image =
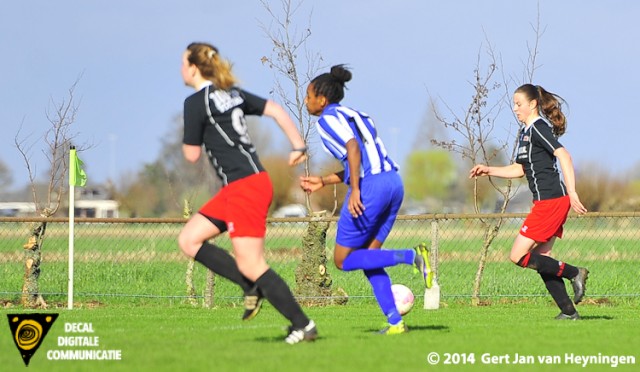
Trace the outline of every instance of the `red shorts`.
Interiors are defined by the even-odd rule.
[[[272,184],[267,172],[261,172],[233,182],[224,187],[200,209],[199,213],[210,219],[221,231],[228,230],[230,237],[264,237],[266,232],[266,221],[268,210],[272,200],[273,194]]]
[[[526,218],[520,230],[520,234],[537,242],[543,243],[549,241],[553,236],[561,238],[563,233],[563,226],[566,221],[571,205],[569,196],[545,200],[535,201],[533,206],[529,214]]]

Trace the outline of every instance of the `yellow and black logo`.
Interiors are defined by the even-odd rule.
[[[53,323],[57,318],[59,314],[53,314],[34,313],[30,314],[7,314],[10,328],[14,341],[21,354],[23,361],[27,367],[30,360],[41,344]]]

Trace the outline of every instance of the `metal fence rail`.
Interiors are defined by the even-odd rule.
[[[179,252],[176,241],[184,219],[76,219],[75,230],[74,278],[75,298],[79,303],[146,303],[158,301],[176,303],[186,302],[189,298],[184,276],[190,261]],[[535,271],[519,268],[508,261],[508,254],[525,214],[439,215],[400,216],[385,245],[385,249],[410,248],[424,240],[430,245],[443,299],[471,296],[487,225],[502,219],[502,226],[489,250],[479,295],[486,297],[527,297],[546,296],[544,285]],[[588,287],[588,297],[594,299],[640,297],[640,213],[591,213],[584,216],[570,216],[565,226],[564,237],[556,242],[553,252],[558,259],[579,266],[587,266],[591,272]],[[0,300],[6,304],[18,302],[22,290],[25,262],[25,245],[35,224],[45,221],[41,218],[0,218]],[[40,276],[40,291],[49,302],[64,302],[67,294],[68,276],[68,218],[52,218],[47,220],[46,238],[42,245],[42,262]],[[307,228],[308,219],[304,218],[269,219],[267,237],[267,261],[295,289],[295,269],[302,256],[301,239]],[[371,289],[363,274],[358,272],[345,273],[337,270],[330,261],[335,240],[335,218],[328,218],[331,222],[327,235],[326,248],[333,288],[342,288],[352,299],[372,298]],[[400,265],[387,269],[394,282],[406,284],[418,295],[422,294],[421,282],[410,266]],[[239,290],[223,279],[215,277],[213,290],[216,304],[227,302],[236,303],[241,295]],[[194,273],[197,300],[204,298],[207,271],[196,263]],[[215,243],[230,249],[230,240],[225,235]]]

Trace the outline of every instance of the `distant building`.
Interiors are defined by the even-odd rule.
[[[272,213],[272,217],[276,218],[299,217],[307,217],[307,211],[305,206],[301,204],[290,204],[281,207]]]
[[[0,217],[16,217],[33,216],[36,211],[35,204],[32,202],[0,202]]]
[[[99,189],[76,189],[76,197],[74,201],[74,214],[76,217],[97,218],[119,218],[119,202],[109,199],[107,193]],[[0,217],[31,217],[36,216],[36,207],[34,202],[0,202]],[[63,209],[58,211],[56,215],[60,216],[69,214]],[[68,205],[60,207],[68,209]]]
[[[104,189],[98,188],[81,188],[80,190],[76,189],[76,195],[74,213],[75,217],[100,218],[119,218],[119,204],[116,200],[111,200]]]
[[[119,218],[119,203],[114,200],[75,200],[75,217],[100,218]]]
[[[119,203],[114,200],[75,200],[75,217],[100,218],[119,218]],[[36,212],[35,204],[32,202],[0,202],[0,217],[31,217],[35,216]]]

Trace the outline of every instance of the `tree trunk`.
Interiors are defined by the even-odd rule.
[[[187,295],[187,302],[193,306],[197,305],[196,293],[195,288],[193,277],[194,269],[195,265],[195,261],[193,258],[189,258],[187,267],[186,272],[186,278],[185,276]]]
[[[481,303],[479,298],[482,280],[484,269],[486,265],[486,260],[488,256],[488,252],[491,245],[493,241],[497,235],[500,229],[502,222],[500,218],[494,226],[487,225],[485,233],[485,237],[477,270],[475,278],[474,283],[471,302],[473,306],[479,306]]]
[[[302,241],[303,251],[302,259],[296,270],[296,295],[303,298],[300,300],[300,304],[322,306],[332,304],[346,304],[348,297],[346,293],[341,287],[332,292],[332,280],[330,275],[327,270],[326,239],[326,234],[330,224],[326,219],[326,212],[322,211],[320,212],[314,212]]]
[[[47,305],[39,291],[39,278],[41,271],[41,247],[44,239],[46,228],[46,221],[36,224],[32,231],[32,234],[27,243],[23,247],[25,250],[25,269],[24,280],[21,299],[21,303],[24,307],[33,308],[47,308]]]
[[[207,268],[207,273],[205,290],[204,299],[204,308],[212,308],[214,305],[215,283],[215,273]]]

